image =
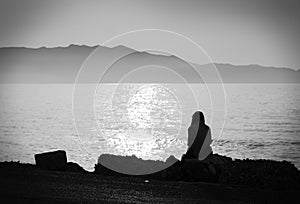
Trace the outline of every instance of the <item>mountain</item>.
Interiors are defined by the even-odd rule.
[[[119,46],[111,48],[98,46],[91,47],[87,46],[71,45],[67,47],[45,48],[26,48],[22,47],[0,48],[0,83],[74,83],[76,76],[82,65],[84,65],[77,80],[80,83],[97,83],[101,77],[101,82],[152,82],[175,83],[187,82],[190,83],[216,83],[220,82],[215,72],[214,65],[217,69],[224,83],[300,83],[300,70],[295,70],[287,68],[264,67],[259,65],[208,64],[202,65],[192,64],[197,72],[186,62],[175,56],[162,55],[145,52],[139,52],[124,46]],[[94,54],[86,60],[86,59],[92,52]]]

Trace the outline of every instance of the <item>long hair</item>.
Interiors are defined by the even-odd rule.
[[[201,111],[197,111],[193,114],[192,118],[192,122],[191,126],[192,127],[189,127],[188,144],[189,148],[187,152],[184,157],[184,159],[189,159],[193,158],[194,159],[198,159],[201,150],[205,141],[209,128],[206,124],[205,126],[205,120],[204,115]],[[195,136],[193,131],[190,132],[190,129],[191,128],[191,130],[197,128],[197,132]]]
[[[205,124],[205,119],[204,115],[201,111],[197,111],[193,114],[192,118],[192,122],[191,122],[192,124],[203,123]]]

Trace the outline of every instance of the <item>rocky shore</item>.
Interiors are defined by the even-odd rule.
[[[110,155],[100,155],[98,164],[96,164],[94,173],[102,175],[121,176],[129,176],[112,170],[110,169],[125,169],[123,165],[126,165],[126,170],[132,174],[134,174],[134,170],[140,167],[150,170],[157,169],[164,169],[157,172],[144,175],[139,175],[135,177],[141,177],[147,179],[153,179],[175,181],[198,182],[206,182],[231,185],[241,185],[265,189],[284,190],[300,190],[300,171],[291,163],[286,161],[260,160],[253,160],[247,159],[243,160],[237,159],[233,160],[232,158],[216,154],[212,154],[208,160],[203,162],[196,160],[190,160],[174,161],[175,158],[170,157],[166,162],[154,161],[146,161],[139,159],[134,156],[130,157],[126,157]],[[111,168],[106,168],[110,162]],[[164,167],[168,167],[165,170]]]
[[[111,170],[99,163],[95,165],[95,172],[87,172],[76,163],[68,162],[64,150],[50,153],[35,155],[36,164],[22,164],[18,162],[0,162],[0,175],[1,199],[7,203],[96,203],[196,203],[290,203],[296,200],[300,191],[300,171],[292,164],[286,161],[256,160],[234,160],[228,157],[215,154],[211,156],[209,161],[203,164],[195,161],[175,161],[173,157],[169,158],[166,162],[156,161],[146,161],[133,157],[123,157],[111,155],[100,155],[99,161],[112,161],[115,165],[125,160],[127,165],[135,169],[135,165],[141,165],[145,167],[159,168],[169,165],[166,169],[144,175],[129,175],[116,172]]]

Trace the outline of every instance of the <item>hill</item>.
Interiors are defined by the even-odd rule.
[[[90,72],[85,74],[79,82],[82,83],[95,83],[101,75],[105,73],[102,82],[118,82],[121,80],[124,82],[149,82],[180,83],[186,81],[190,83],[216,83],[220,81],[212,70],[214,69],[213,64],[208,64],[202,65],[192,64],[197,71],[201,74],[201,77],[194,71],[188,63],[175,56],[162,55],[143,52],[139,52],[123,46],[119,46],[112,48],[97,46],[92,47],[75,45],[71,45],[67,47],[45,48],[26,48],[22,47],[0,48],[0,83],[74,83],[78,71],[89,55],[97,48],[98,48],[91,59],[84,65],[92,67]],[[258,65],[235,65],[214,63],[215,66],[219,72],[224,83],[300,83],[300,70],[295,70],[288,68],[265,67]],[[109,65],[114,65],[107,71]],[[133,70],[138,67],[139,69]],[[128,55],[125,57],[121,56]]]

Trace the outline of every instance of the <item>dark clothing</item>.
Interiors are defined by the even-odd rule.
[[[185,156],[184,155],[184,159],[198,159],[199,154],[204,142],[206,137],[209,130],[209,127],[205,124],[201,122],[200,121],[196,137],[195,138],[193,143],[188,150]]]

